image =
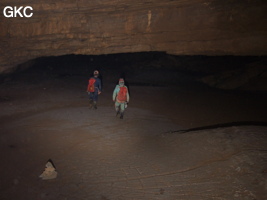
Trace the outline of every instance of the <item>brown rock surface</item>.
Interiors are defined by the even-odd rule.
[[[30,18],[5,18],[2,11],[0,18],[0,42],[1,46],[0,67],[0,73],[10,72],[17,65],[38,57],[47,56],[55,56],[69,54],[82,54],[91,55],[149,51],[161,51],[177,55],[267,55],[266,43],[267,39],[266,13],[267,3],[261,0],[247,1],[189,0],[178,0],[174,1],[168,0],[159,1],[141,0],[132,1],[128,0],[114,1],[106,0],[82,1],[59,0],[53,1],[49,0],[31,1],[27,0],[18,2],[13,0],[2,0],[0,4],[1,11],[7,6],[32,6],[34,15]]]
[[[267,122],[267,94],[233,93],[204,87],[197,84],[182,84],[176,87],[138,85],[130,80],[131,99],[123,120],[115,117],[114,103],[111,98],[118,72],[115,67],[101,70],[105,83],[98,103],[99,107],[95,110],[88,108],[88,97],[85,91],[87,84],[87,71],[81,67],[71,68],[62,63],[53,68],[30,68],[0,85],[0,157],[1,161],[0,200],[7,200],[134,200],[256,200],[267,199]],[[48,159],[52,160],[58,174],[56,179],[43,181],[38,177]],[[130,76],[138,66],[131,68]]]

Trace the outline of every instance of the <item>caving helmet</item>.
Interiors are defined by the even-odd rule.
[[[93,72],[94,76],[99,76],[99,72],[100,71],[96,70]]]

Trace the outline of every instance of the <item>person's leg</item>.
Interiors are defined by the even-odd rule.
[[[93,106],[93,95],[95,95],[91,92],[90,91],[89,98],[89,108],[91,109]]]
[[[94,94],[93,103],[94,109],[97,109],[97,105],[98,95],[98,91],[95,91]]]
[[[116,114],[117,117],[119,115],[120,111],[119,106],[120,108],[120,102],[119,104],[116,100],[115,104],[115,108]]]
[[[125,108],[125,103],[120,103],[120,119],[123,119]]]

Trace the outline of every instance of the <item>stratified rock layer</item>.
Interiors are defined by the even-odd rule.
[[[0,73],[6,73],[12,71],[17,65],[42,56],[55,56],[69,54],[83,54],[87,55],[108,54],[130,52],[161,51],[177,55],[267,55],[267,23],[266,18],[267,2],[262,0],[246,1],[240,1],[228,0],[224,1],[216,0],[143,0],[130,1],[126,0],[115,1],[111,0],[95,0],[91,1],[85,0],[74,1],[70,0],[51,0],[29,1],[2,0],[0,5],[1,11],[7,6],[32,6],[34,15],[30,18],[5,18],[2,11],[0,18],[0,34],[1,40]]]

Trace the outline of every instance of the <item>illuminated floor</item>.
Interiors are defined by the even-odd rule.
[[[243,104],[230,100],[241,98],[231,94],[224,95],[224,101],[220,101],[220,93],[210,93],[206,91],[185,90],[181,87],[176,88],[174,97],[163,102],[165,96],[172,88],[141,86],[131,86],[132,98],[123,120],[116,118],[111,97],[113,85],[106,86],[99,100],[99,109],[90,111],[84,87],[79,80],[74,81],[67,78],[62,80],[52,80],[36,84],[31,84],[16,82],[1,85],[1,132],[0,136],[1,148],[0,154],[1,164],[0,199],[6,200],[15,199],[54,199],[58,200],[75,199],[93,200],[134,199],[138,200],[159,199],[169,200],[230,199],[266,199],[267,141],[267,127],[248,124],[241,126],[219,127],[182,133],[178,130],[232,122],[237,118],[241,121],[260,121],[265,118],[264,110],[254,110],[264,104],[260,103],[254,107],[243,110],[250,100]],[[44,181],[39,178],[49,158],[54,162],[58,175],[56,179]],[[141,91],[145,95],[138,95]],[[230,108],[236,108],[235,112]]]

